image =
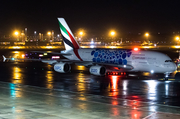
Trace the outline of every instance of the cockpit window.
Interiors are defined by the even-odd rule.
[[[172,60],[165,60],[165,62],[172,62]]]

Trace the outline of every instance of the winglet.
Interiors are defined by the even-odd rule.
[[[3,55],[2,54],[3,58],[3,62],[5,62],[6,61],[6,57]]]

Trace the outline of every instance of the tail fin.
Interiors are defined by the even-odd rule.
[[[3,62],[5,62],[6,61],[6,57],[3,55],[2,54],[3,58]]]
[[[74,37],[71,31],[66,22],[64,18],[58,18],[60,29],[63,39],[63,40],[65,47],[66,50],[77,49],[81,48],[80,47],[78,43]]]

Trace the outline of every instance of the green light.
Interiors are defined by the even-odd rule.
[[[14,60],[14,58],[12,58],[10,59]]]

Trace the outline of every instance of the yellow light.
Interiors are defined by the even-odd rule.
[[[77,69],[80,70],[85,70],[85,66],[77,66]]]
[[[49,49],[50,48],[54,48],[51,46],[47,46],[45,47]]]
[[[82,30],[81,32],[78,33],[82,36],[83,34]]]
[[[148,37],[149,35],[149,33],[146,33],[145,36]]]
[[[44,53],[44,55],[47,55],[47,53]]]
[[[20,47],[18,46],[12,46],[13,49],[20,49]]]
[[[20,32],[16,31],[13,33],[17,36],[19,33]]]
[[[48,35],[51,35],[51,32],[47,32]]]
[[[179,40],[179,36],[178,36],[174,39]]]
[[[111,36],[114,36],[116,34],[114,33],[116,32],[112,31],[110,32]]]
[[[25,54],[22,54],[22,58],[25,58]]]
[[[176,48],[180,48],[180,46],[173,46]]]
[[[11,53],[19,53],[19,51],[14,51]]]

